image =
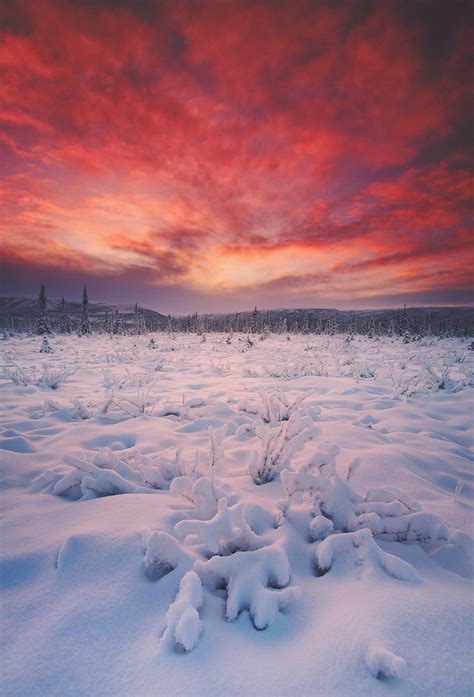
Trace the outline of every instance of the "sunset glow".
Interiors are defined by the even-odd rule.
[[[469,210],[472,187],[468,153],[469,57],[469,2],[377,1],[235,0],[211,1],[97,0],[18,0],[1,4],[0,73],[0,233],[2,237],[2,293],[33,294],[43,282],[51,295],[76,296],[85,281],[93,298],[142,303],[161,311],[181,312],[244,309],[257,303],[263,307],[363,307],[470,303],[472,299],[472,245]]]

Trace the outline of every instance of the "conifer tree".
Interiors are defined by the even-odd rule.
[[[112,325],[112,334],[115,335],[119,335],[123,333],[122,329],[122,325],[120,320],[118,311],[116,310],[114,314]]]
[[[84,336],[91,334],[91,328],[89,319],[88,306],[88,299],[87,288],[85,284],[84,286],[81,311],[80,326],[80,335]]]
[[[36,333],[39,335],[48,335],[52,334],[51,325],[46,313],[47,309],[47,299],[45,286],[41,283],[40,290],[38,300],[38,311],[36,327]]]
[[[40,353],[53,353],[53,350],[49,343],[47,338],[45,334],[44,336],[43,334],[42,343],[39,350]]]
[[[59,325],[59,329],[60,333],[67,334],[71,333],[72,325],[67,306],[63,296],[61,300],[60,310]]]
[[[255,306],[252,316],[250,330],[252,333],[256,333],[258,329],[258,313],[257,306]]]
[[[306,335],[310,333],[309,320],[308,314],[305,314],[303,319],[302,332]]]

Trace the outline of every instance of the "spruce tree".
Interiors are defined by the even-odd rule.
[[[89,319],[88,306],[88,299],[87,288],[85,284],[83,292],[80,325],[80,335],[84,336],[91,334],[91,328]]]
[[[59,325],[59,329],[60,333],[67,334],[71,333],[72,327],[71,321],[68,309],[63,296],[61,300],[60,310]]]
[[[53,350],[48,341],[47,337],[43,334],[42,343],[39,350],[40,353],[53,353]]]
[[[36,333],[39,335],[48,335],[52,334],[51,325],[46,313],[47,309],[47,299],[45,286],[41,283],[40,290],[38,300],[38,310],[36,326]]]
[[[116,310],[114,314],[112,325],[112,334],[115,335],[119,335],[123,334],[122,328],[122,324],[120,320],[118,311]]]
[[[305,314],[303,320],[302,330],[303,334],[307,335],[310,333],[309,320],[308,314]]]

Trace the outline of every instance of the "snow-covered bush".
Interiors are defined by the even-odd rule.
[[[300,589],[296,586],[288,586],[290,579],[290,567],[286,553],[278,545],[274,544],[255,551],[241,551],[225,557],[215,556],[206,562],[197,561],[194,567],[204,583],[212,588],[221,588],[224,583],[227,589],[226,618],[230,621],[235,620],[243,610],[248,610],[255,627],[260,630],[266,629],[275,619],[279,611],[295,600],[300,596]]]
[[[68,413],[73,420],[86,420],[91,418],[91,411],[77,398],[73,401],[72,406],[64,405],[54,400],[46,399],[43,404],[42,413],[44,415],[52,412],[56,412],[60,411]]]
[[[196,460],[193,467],[188,469],[185,475],[176,477],[171,484],[171,491],[183,497],[192,505],[193,512],[200,520],[208,520],[217,514],[219,499],[226,498],[229,504],[233,504],[236,500],[229,486],[219,481],[216,477],[216,470],[224,454],[222,443],[227,431],[226,425],[218,429],[208,428],[208,436],[209,440],[207,468],[205,473],[201,473]]]
[[[105,359],[106,363],[111,364],[124,364],[135,363],[139,360],[139,356],[138,352],[134,349],[128,349],[119,348],[115,352],[106,354]]]
[[[265,484],[277,478],[284,467],[288,466],[294,453],[303,447],[306,442],[316,436],[318,432],[311,417],[293,413],[288,420],[282,423],[276,428],[269,429],[264,427],[257,428],[256,432],[261,442],[260,452],[255,454],[249,466],[249,473],[256,484]]]
[[[457,532],[452,530],[435,514],[422,512],[419,504],[397,490],[382,488],[369,489],[365,498],[355,491],[348,481],[341,478],[337,472],[336,457],[339,452],[338,447],[325,444],[310,459],[308,463],[293,471],[283,470],[280,476],[287,498],[276,502],[277,507],[282,513],[282,520],[291,516],[291,505],[305,500],[309,501],[309,535],[311,540],[319,540],[334,532],[353,532],[366,527],[376,536],[386,540],[405,541],[416,541],[429,546],[450,541],[454,544],[459,544],[459,540],[455,541]]]
[[[170,488],[171,492],[181,496],[187,500],[191,505],[193,514],[200,520],[208,520],[217,514],[219,500],[223,498],[233,503],[235,502],[235,496],[233,496],[228,485],[220,482],[216,479],[212,480],[210,476],[200,476],[195,472],[187,476],[179,476],[172,481]]]
[[[15,385],[22,386],[27,386],[31,384],[36,384],[36,377],[34,374],[30,374],[26,371],[18,366],[14,365],[16,366],[10,367],[5,367],[2,376],[2,378],[12,381]]]
[[[280,378],[286,380],[290,380],[302,377],[311,376],[323,377],[328,376],[329,372],[319,356],[313,356],[309,359],[302,359],[298,361],[284,361],[269,366],[265,366],[266,373],[270,377]]]
[[[328,537],[320,543],[316,551],[316,568],[318,575],[330,572],[334,575],[376,579],[385,576],[404,581],[420,582],[420,578],[414,568],[408,563],[398,557],[384,552],[374,541],[372,533],[369,529],[365,528],[355,532],[334,534]]]
[[[210,363],[210,371],[215,374],[218,375],[223,375],[229,372],[230,369],[228,361],[224,363],[223,362],[221,363],[215,362],[211,360]]]
[[[104,448],[97,452],[91,462],[81,459],[76,456],[66,455],[65,462],[73,468],[67,473],[57,473],[53,478],[54,482],[50,488],[53,494],[64,496],[75,500],[130,493],[152,493],[159,489],[169,489],[171,483],[175,477],[180,477],[184,473],[193,469],[192,464],[183,460],[179,448],[173,460],[162,456],[156,460],[144,455],[137,450],[131,451],[125,457],[120,457],[108,448]],[[51,478],[47,478],[47,484],[51,484]]]
[[[42,373],[38,375],[36,372],[28,372],[15,365],[11,368],[7,366],[4,370],[2,377],[11,380],[15,385],[24,386],[34,385],[43,388],[47,388],[57,390],[63,382],[75,372],[64,367],[56,369],[44,364]]]
[[[109,369],[103,369],[104,379],[104,386],[106,389],[106,397],[101,409],[101,414],[107,414],[113,409],[121,411],[130,416],[134,417],[149,413],[151,414],[157,401],[150,395],[156,383],[156,376],[149,373],[138,373],[132,374],[127,371],[126,376],[119,379],[111,373]],[[116,394],[120,391],[120,395]]]
[[[221,498],[218,502],[218,509],[215,515],[207,520],[184,520],[176,524],[174,530],[178,537],[184,540],[190,536],[204,545],[205,553],[209,555],[215,554],[227,555],[239,550],[257,549],[262,546],[263,542],[253,531],[244,516],[244,503],[236,504],[230,507],[226,498]]]
[[[45,365],[42,373],[37,380],[37,386],[57,390],[63,382],[75,372],[71,369],[61,368],[55,369]]]
[[[301,404],[307,396],[305,394],[298,396],[292,401],[283,393],[279,391],[272,393],[260,392],[259,395],[262,403],[260,411],[260,415],[264,422],[269,424],[275,422],[288,421],[293,414],[297,413]]]
[[[149,533],[144,540],[145,552],[144,563],[145,573],[148,578],[153,581],[158,580],[175,569],[178,565],[181,559],[186,556],[177,541],[165,532],[155,530]]]
[[[390,678],[390,677],[402,679],[406,677],[407,673],[407,666],[405,660],[384,647],[377,644],[371,644],[368,649],[365,659],[367,667],[373,676],[378,679]]]
[[[202,630],[202,626],[198,610],[202,606],[203,600],[201,580],[194,570],[189,570],[181,580],[175,601],[170,605],[165,618],[166,627],[161,639],[165,646],[182,648],[187,652],[192,650],[198,643]]]

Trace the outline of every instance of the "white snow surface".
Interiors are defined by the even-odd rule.
[[[234,336],[156,335],[153,349],[149,337],[49,337],[52,353],[40,353],[41,338],[16,336],[1,342],[0,392],[1,560],[1,633],[0,694],[4,697],[366,697],[471,697],[474,693],[473,535],[473,353],[468,339],[430,337],[410,343],[389,337],[301,336]]]

